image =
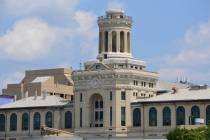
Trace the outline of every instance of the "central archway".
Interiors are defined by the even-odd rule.
[[[103,99],[101,95],[99,94],[93,94],[90,98],[89,104],[90,106],[90,111],[89,109],[90,115],[90,127],[103,127],[103,120],[104,116],[103,115]]]

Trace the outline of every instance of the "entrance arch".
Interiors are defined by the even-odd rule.
[[[95,94],[93,94],[90,98],[89,104],[90,106],[90,111],[89,109],[90,117],[90,127],[101,127],[105,126],[103,124],[104,113],[103,112],[104,108],[103,110],[104,103],[103,105],[103,99],[101,95],[97,93]]]

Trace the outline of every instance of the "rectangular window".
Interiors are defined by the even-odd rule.
[[[110,93],[110,100],[112,100],[112,90]]]
[[[100,121],[103,121],[103,111],[100,111]]]
[[[82,127],[82,108],[80,108],[80,127]]]
[[[121,107],[121,126],[125,126],[126,122],[125,124],[126,116],[125,110],[126,108],[125,107]]]
[[[83,98],[82,97],[82,93],[80,93],[80,102],[82,102]]]
[[[110,126],[112,126],[112,107],[110,107]]]
[[[125,91],[121,91],[121,100],[126,100],[126,92]]]
[[[95,121],[98,121],[98,112],[95,112]]]

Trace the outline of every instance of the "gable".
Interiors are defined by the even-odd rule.
[[[96,63],[94,64],[87,69],[88,70],[92,71],[101,70],[109,70],[110,68],[110,67],[102,63]]]

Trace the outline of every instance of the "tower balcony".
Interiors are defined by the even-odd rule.
[[[124,24],[130,26],[132,25],[132,17],[123,15],[115,16],[113,17],[109,16],[105,15],[107,16],[102,16],[98,17],[98,23],[99,25],[103,24],[101,25],[108,24]]]

